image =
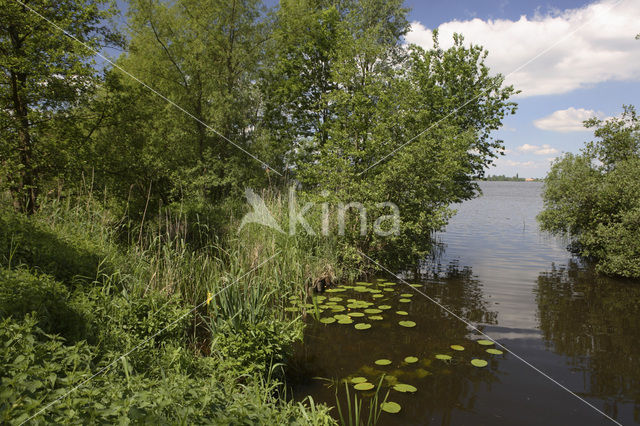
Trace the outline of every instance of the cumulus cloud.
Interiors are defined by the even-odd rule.
[[[540,146],[536,145],[525,144],[518,147],[518,150],[522,152],[531,153],[538,155],[548,155],[555,154],[559,152],[556,148],[554,148],[547,144],[544,144]]]
[[[580,8],[539,14],[529,17],[523,16],[518,20],[482,20],[477,18],[463,21],[455,20],[439,25],[439,38],[441,46],[445,48],[451,45],[453,32],[464,34],[466,41],[482,45],[489,51],[487,62],[491,69],[507,76],[506,81],[522,91],[521,97],[528,96],[566,93],[576,89],[592,86],[600,82],[617,80],[640,81],[640,42],[634,39],[638,31],[638,18],[640,14],[640,0],[623,0],[618,4],[613,0],[602,0]],[[406,36],[406,41],[427,48],[432,47],[432,31],[419,22],[412,22],[410,31]]]
[[[576,109],[576,108],[571,107],[564,110],[558,110],[547,116],[534,121],[534,125],[539,129],[559,132],[567,132],[588,131],[583,124],[584,121],[593,117],[603,118],[604,114],[602,112],[598,112],[581,108]]]

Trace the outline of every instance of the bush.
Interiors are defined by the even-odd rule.
[[[601,140],[587,144],[586,148],[578,155],[566,154],[554,163],[546,178],[543,195],[545,207],[539,218],[543,229],[570,237],[575,248],[581,255],[595,260],[598,271],[608,274],[626,277],[640,277],[640,179],[640,121],[632,107],[626,107],[621,117],[611,119],[604,123],[595,119],[586,122],[586,127],[596,127],[595,135]]]
[[[59,334],[67,340],[72,342],[85,338],[86,334],[85,324],[87,319],[70,303],[70,294],[66,287],[49,276],[41,274],[33,274],[24,269],[10,270],[0,268],[0,319],[11,317],[17,320],[22,320],[28,313],[33,313],[38,320],[40,326],[44,332],[51,334]]]

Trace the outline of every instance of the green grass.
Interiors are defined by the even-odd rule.
[[[228,222],[230,231],[222,235],[207,235],[208,224],[192,224],[177,210],[160,210],[143,224],[130,221],[89,196],[75,199],[45,201],[39,213],[30,217],[15,214],[7,205],[0,208],[0,380],[0,421],[15,425],[35,415],[34,423],[148,422],[161,423],[284,424],[333,424],[327,407],[309,400],[296,404],[283,395],[285,371],[293,342],[301,337],[302,324],[297,315],[284,312],[291,296],[305,297],[307,286],[319,277],[341,274],[332,240],[299,236],[294,238],[251,225],[236,234],[233,219]],[[280,221],[286,206],[277,196],[269,196],[268,203]],[[207,305],[207,294],[216,295]],[[196,242],[193,229],[198,229]]]

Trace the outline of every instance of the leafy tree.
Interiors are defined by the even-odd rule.
[[[640,168],[640,119],[632,106],[625,106],[623,115],[604,121],[593,118],[584,122],[586,127],[595,129],[594,134],[598,139],[587,144],[580,154],[566,154],[554,163],[545,180],[544,196],[545,208],[539,217],[542,227],[551,232],[570,236],[574,243],[574,249],[584,256],[593,258],[597,263],[598,270],[608,274],[635,277],[640,276],[640,244],[637,237],[640,227],[640,183],[637,178]]]
[[[149,90],[139,90],[140,84],[113,70],[112,85],[104,94],[102,102],[113,101],[110,108],[115,111],[117,122],[96,137],[96,150],[107,153],[115,140],[119,149],[128,150],[132,162],[140,165],[138,169],[121,188],[133,184],[146,193],[152,179],[154,195],[167,202],[182,198],[198,198],[209,203],[217,202],[242,188],[247,179],[265,176],[260,162],[250,159],[244,150],[251,152],[259,102],[256,87],[257,70],[263,55],[263,45],[267,37],[267,24],[260,1],[204,2],[183,0],[170,3],[159,1],[132,1],[129,10],[129,51],[119,59],[119,65],[187,112],[181,111]],[[133,132],[124,135],[116,123],[120,123]],[[107,179],[110,172],[107,168],[100,168]]]
[[[17,207],[26,212],[32,213],[36,210],[43,180],[57,176],[68,165],[76,147],[84,142],[84,137],[73,130],[76,108],[96,86],[99,80],[93,49],[98,49],[107,44],[120,42],[118,34],[111,29],[108,20],[113,12],[112,3],[105,0],[63,0],[59,1],[37,0],[24,4],[14,1],[3,1],[0,5],[0,67],[1,71],[0,98],[5,106],[0,114],[0,131],[4,142],[0,148],[0,156],[5,182],[13,195]],[[54,25],[61,28],[81,43],[62,33]]]
[[[327,5],[322,2],[284,3],[279,13],[274,34],[292,44],[279,43],[273,54],[273,67],[282,78],[267,86],[266,98],[273,101],[275,119],[265,123],[272,135],[278,135],[282,149],[288,155],[291,173],[316,200],[348,203],[352,201],[363,203],[372,219],[390,213],[387,207],[380,207],[381,202],[393,201],[399,206],[402,216],[400,235],[395,238],[377,238],[369,231],[365,237],[356,236],[360,228],[356,218],[346,227],[352,234],[346,241],[363,249],[380,249],[391,242],[412,241],[407,252],[429,251],[431,232],[443,226],[450,215],[447,205],[475,195],[473,178],[481,176],[502,145],[501,141],[491,139],[490,133],[500,127],[503,116],[515,112],[515,104],[507,100],[514,92],[513,87],[504,87],[501,75],[491,76],[484,62],[486,51],[478,46],[466,47],[461,36],[456,35],[454,47],[445,51],[437,45],[428,52],[416,46],[407,47],[402,44],[402,37],[409,28],[401,1],[387,2],[372,0]],[[467,103],[458,113],[450,114]]]

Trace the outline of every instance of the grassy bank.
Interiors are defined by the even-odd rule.
[[[37,214],[29,217],[16,214],[9,206],[2,206],[0,217],[0,369],[1,385],[0,420],[15,425],[30,419],[38,423],[145,422],[244,424],[332,424],[327,407],[289,402],[284,394],[284,373],[293,342],[301,337],[300,312],[286,312],[290,296],[305,297],[306,287],[323,277],[336,277],[341,274],[332,241],[301,236],[293,238],[255,226],[244,227],[241,232],[227,232],[223,238],[208,237],[205,224],[190,222],[178,207],[161,211],[148,224],[134,223],[89,196],[75,199],[47,200]],[[269,202],[272,212],[284,212],[286,206],[274,195]],[[193,230],[198,230],[198,244],[193,244]],[[234,229],[236,222],[231,218],[228,229]]]

